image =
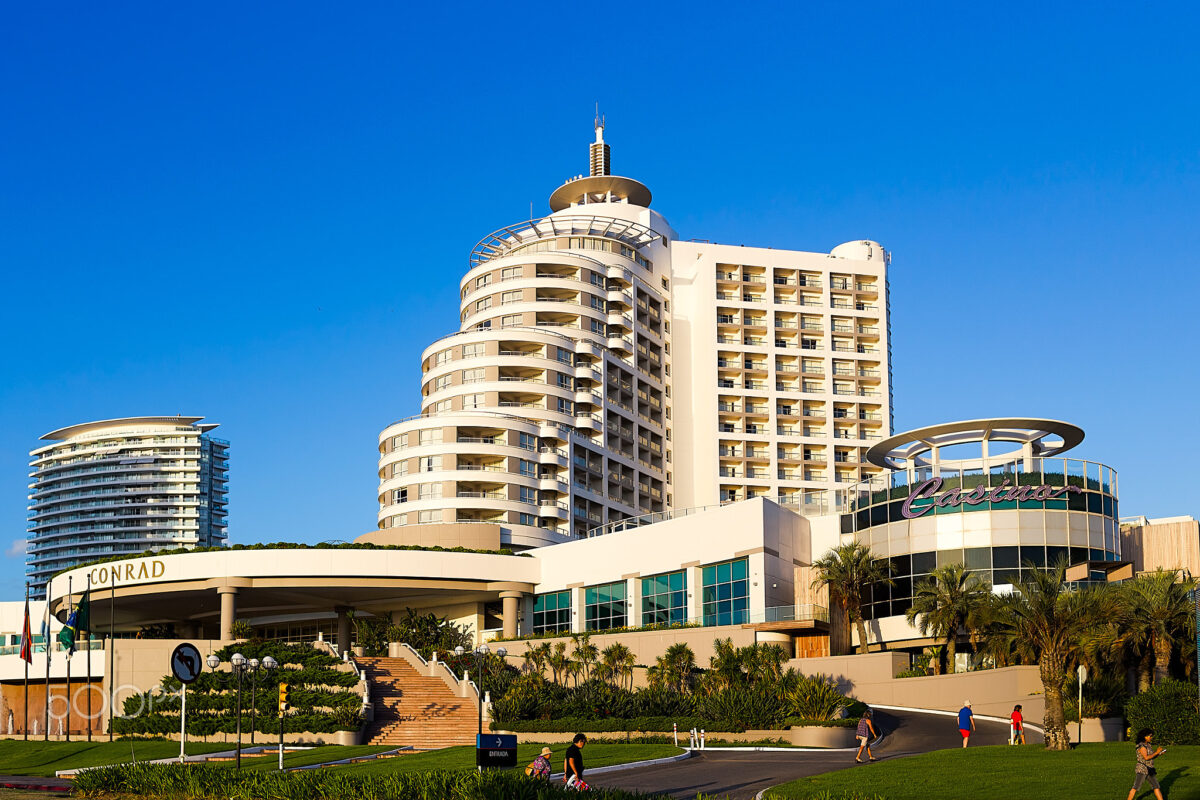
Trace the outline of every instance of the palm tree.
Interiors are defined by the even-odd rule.
[[[555,683],[561,683],[565,686],[565,678],[567,677],[568,667],[571,662],[566,652],[566,643],[562,641],[554,642],[551,652],[547,657],[547,663],[552,671],[553,679]]]
[[[914,592],[913,604],[905,615],[910,624],[914,622],[923,635],[932,635],[944,641],[948,673],[955,671],[956,641],[960,629],[977,621],[990,593],[988,584],[961,564],[951,564],[936,568],[928,579],[918,584]],[[935,674],[942,673],[935,661]]]
[[[1087,631],[1106,613],[1105,593],[1089,589],[1065,591],[1065,560],[1046,571],[1028,563],[1021,582],[1007,599],[1005,613],[998,618],[995,634],[1007,638],[1023,657],[1038,664],[1045,698],[1044,724],[1046,748],[1050,750],[1067,750],[1070,746],[1065,723],[1062,689],[1067,677],[1067,666],[1084,654]]]
[[[869,652],[866,629],[863,612],[863,599],[868,588],[874,583],[893,584],[884,563],[876,558],[867,546],[856,541],[838,546],[812,564],[817,576],[812,583],[813,587],[827,586],[831,603],[837,603],[843,610],[847,627],[853,624],[857,627],[860,655]]]
[[[598,647],[592,643],[590,633],[571,634],[574,647],[571,659],[579,665],[579,670],[578,674],[582,674],[585,681],[590,679],[593,665],[597,662],[599,651]]]
[[[1141,575],[1124,586],[1128,615],[1124,623],[1131,628],[1142,632],[1153,655],[1153,681],[1157,684],[1167,677],[1175,640],[1184,638],[1193,614],[1192,604],[1188,596],[1189,583],[1179,582],[1177,570],[1167,571],[1160,568],[1156,572]]]
[[[527,648],[524,654],[524,663],[522,668],[524,672],[535,673],[539,675],[543,674],[550,651],[550,644],[546,642],[541,643],[535,647],[530,641],[525,642]]]
[[[653,685],[667,687],[679,692],[685,692],[690,688],[691,680],[696,667],[695,656],[692,650],[687,644],[678,642],[668,647],[664,654],[656,658],[656,665],[649,670],[649,677]]]
[[[636,663],[636,658],[628,647],[620,643],[613,643],[603,651],[601,661],[597,668],[598,674],[602,668],[605,679],[615,682],[619,678],[624,689],[627,678],[630,685],[628,688],[632,689],[632,680],[633,668]]]

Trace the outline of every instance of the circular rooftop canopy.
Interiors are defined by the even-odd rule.
[[[867,461],[873,465],[890,469],[904,469],[910,466],[927,466],[933,463],[933,454],[940,448],[980,442],[980,456],[972,460],[978,460],[988,453],[986,445],[991,442],[1005,442],[1031,446],[1033,456],[1046,457],[1060,454],[1079,444],[1084,438],[1084,430],[1072,424],[1055,420],[1031,418],[996,418],[953,422],[919,428],[895,435],[871,447],[866,454]]]
[[[573,204],[597,202],[605,202],[610,195],[616,201],[649,208],[652,196],[648,187],[634,179],[611,175],[591,175],[566,182],[552,193],[549,202],[550,209],[555,212],[568,208]]]

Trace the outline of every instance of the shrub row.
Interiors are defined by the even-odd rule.
[[[545,732],[550,733],[591,732],[672,732],[676,724],[681,733],[692,728],[740,733],[746,729],[731,721],[718,721],[696,717],[646,717],[624,718],[561,717],[553,719],[523,720],[492,724],[493,730],[508,730],[516,732]]]
[[[514,800],[564,800],[578,796],[577,792],[567,790],[558,782],[551,783],[528,778],[520,771],[450,772],[446,771],[367,775],[340,772],[336,770],[311,770],[289,773],[257,771],[237,771],[211,766],[194,766],[138,764],[98,768],[81,773],[74,782],[74,793],[86,797],[126,794],[162,798],[197,800],[326,800],[330,798],[354,798],[358,800],[489,800],[503,798]],[[595,789],[588,794],[595,800],[632,800],[646,795],[610,789]]]
[[[296,710],[284,716],[283,727],[285,732],[329,733],[342,730],[358,730],[362,724],[362,699],[350,689],[359,681],[355,674],[338,669],[342,662],[329,654],[307,647],[260,641],[241,643],[224,648],[216,653],[226,664],[236,649],[248,659],[273,656],[282,666],[270,672],[260,670],[257,676],[257,692],[252,692],[249,678],[243,678],[241,730],[249,731],[251,723],[251,702],[253,698],[256,713],[255,730],[270,732],[278,731],[278,687],[281,682],[289,684],[289,705]],[[228,672],[204,672],[188,687],[188,732],[195,735],[233,733],[237,727],[236,710],[238,702],[235,678]],[[180,684],[174,677],[165,676],[159,689],[126,698],[122,709],[124,716],[113,719],[113,731],[123,734],[138,735],[168,734],[179,731]]]
[[[548,733],[595,732],[613,733],[662,732],[673,732],[677,724],[677,731],[684,732],[694,728],[701,730],[735,733],[745,732],[746,727],[737,722],[717,720],[699,717],[649,717],[596,719],[592,718],[566,717],[543,720],[523,720],[504,723],[492,723],[492,730],[506,730],[523,733],[544,732]],[[795,717],[787,717],[781,727],[856,727],[858,718],[828,720],[811,720]]]
[[[1125,714],[1134,735],[1142,728],[1148,728],[1154,731],[1156,745],[1185,744],[1200,744],[1200,700],[1197,686],[1193,683],[1167,679],[1132,698],[1125,704]]]

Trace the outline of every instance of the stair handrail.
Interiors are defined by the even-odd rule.
[[[411,652],[424,666],[428,666],[428,659],[425,659],[416,649],[406,642],[398,642],[397,644]]]

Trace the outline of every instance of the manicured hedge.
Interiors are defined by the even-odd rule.
[[[282,666],[271,672],[260,670],[257,675],[257,691],[253,691],[249,675],[243,678],[241,730],[249,731],[253,721],[257,731],[275,732],[279,731],[278,688],[281,683],[289,684],[289,712],[283,717],[284,732],[330,733],[342,730],[357,730],[362,726],[361,697],[352,691],[359,679],[352,673],[339,670],[341,660],[310,647],[285,645],[273,642],[244,642],[224,648],[215,654],[226,664],[235,650],[249,659],[271,656]],[[188,687],[188,732],[200,736],[234,732],[237,727],[237,702],[236,679],[229,671],[214,673],[206,670]],[[164,676],[158,689],[126,698],[123,705],[123,715],[112,720],[115,733],[135,735],[168,735],[179,731],[180,683],[171,676]],[[251,715],[252,699],[256,714]]]
[[[88,798],[120,794],[179,800],[327,800],[331,798],[353,798],[357,800],[563,800],[579,797],[577,792],[565,789],[561,782],[541,781],[527,777],[519,770],[459,771],[443,771],[388,774],[354,774],[333,769],[292,772],[260,771],[238,771],[213,766],[137,764],[98,768],[81,773],[74,781],[74,793]],[[587,795],[594,800],[634,800],[648,795],[611,789],[594,788]]]
[[[1155,744],[1161,745],[1178,744],[1200,744],[1200,725],[1197,687],[1194,683],[1166,679],[1126,702],[1125,713],[1134,736],[1142,727],[1153,730]]]

